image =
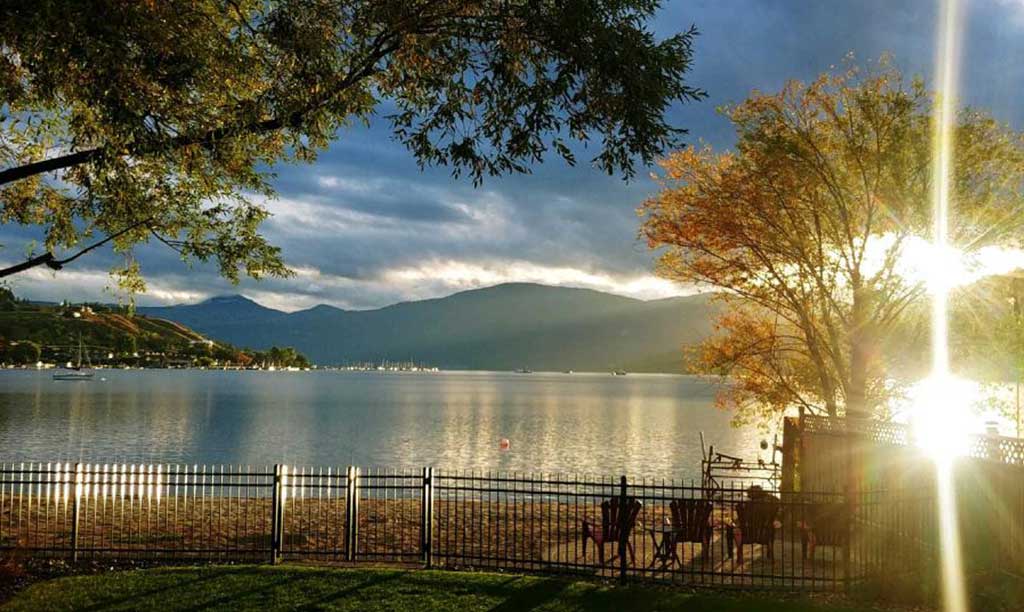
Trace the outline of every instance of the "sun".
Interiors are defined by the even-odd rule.
[[[975,275],[969,260],[960,248],[947,244],[937,245],[923,239],[908,241],[903,251],[899,266],[902,275],[915,281],[922,282],[931,294],[946,293],[957,287],[969,284],[973,281]]]
[[[897,273],[908,281],[923,284],[931,295],[946,294],[954,289],[972,284],[986,277],[1004,275],[1024,269],[1024,250],[996,245],[989,245],[967,252],[951,244],[936,244],[922,237],[912,236],[904,239],[896,269]],[[886,248],[892,248],[893,237],[884,237],[878,240],[871,255],[880,262]]]
[[[948,463],[969,452],[969,435],[975,430],[975,424],[971,416],[971,406],[976,398],[976,385],[951,374],[933,374],[915,386],[911,408],[911,424],[915,444],[937,463]]]

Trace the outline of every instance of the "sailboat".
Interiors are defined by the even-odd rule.
[[[84,380],[91,380],[95,374],[91,369],[91,363],[89,362],[88,353],[83,351],[81,335],[79,333],[79,344],[76,364],[62,371],[56,372],[52,376],[54,380],[67,380],[71,381]],[[87,366],[84,370],[82,364],[83,352],[84,352]]]

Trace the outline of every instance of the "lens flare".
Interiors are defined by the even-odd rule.
[[[949,249],[948,228],[955,115],[954,95],[957,89],[961,6],[959,0],[946,0],[942,6],[939,31],[937,65],[937,103],[933,142],[933,212],[934,218],[933,239],[935,247],[940,253]],[[957,521],[953,466],[953,456],[951,452],[935,461],[942,564],[942,582],[944,606],[947,612],[967,612],[967,606]],[[948,341],[948,288],[932,287],[932,371],[930,383],[935,388],[925,395],[935,399],[932,409],[936,411],[927,421],[933,422],[954,419],[951,423],[932,428],[924,435],[933,435],[937,438],[924,444],[951,442],[946,434],[954,430],[956,419],[964,417],[952,415],[966,413],[966,405],[960,405],[955,397],[943,397],[942,393],[956,386],[950,373]]]
[[[968,453],[969,435],[973,428],[969,408],[976,393],[976,384],[949,374],[936,373],[920,382],[915,391],[911,412],[911,423],[916,445],[926,452],[940,466]]]

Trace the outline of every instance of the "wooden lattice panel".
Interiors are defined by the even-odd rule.
[[[979,436],[972,439],[969,453],[971,457],[1013,465],[1024,465],[1024,440],[1012,438],[991,436]]]
[[[806,416],[804,420],[804,431],[810,433],[830,434],[835,435],[858,434],[866,436],[869,440],[896,445],[906,445],[910,443],[911,433],[908,427],[902,424],[864,419],[833,418],[814,416]]]
[[[913,442],[913,435],[910,427],[904,424],[864,419],[834,418],[815,416],[805,416],[803,432],[813,434],[840,435],[859,434],[872,441],[898,446],[907,446]],[[972,436],[969,443],[967,455],[973,458],[997,462],[1010,465],[1024,465],[1024,439],[995,436]]]

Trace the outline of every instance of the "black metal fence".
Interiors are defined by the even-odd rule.
[[[438,567],[594,575],[625,580],[653,580],[702,585],[835,591],[882,573],[913,571],[935,542],[934,499],[907,491],[877,491],[846,495],[828,492],[780,494],[749,487],[711,488],[665,480],[465,472],[429,469],[412,470],[275,466],[207,466],[41,463],[0,464],[0,548],[13,554],[94,557],[238,560],[388,561]]]

